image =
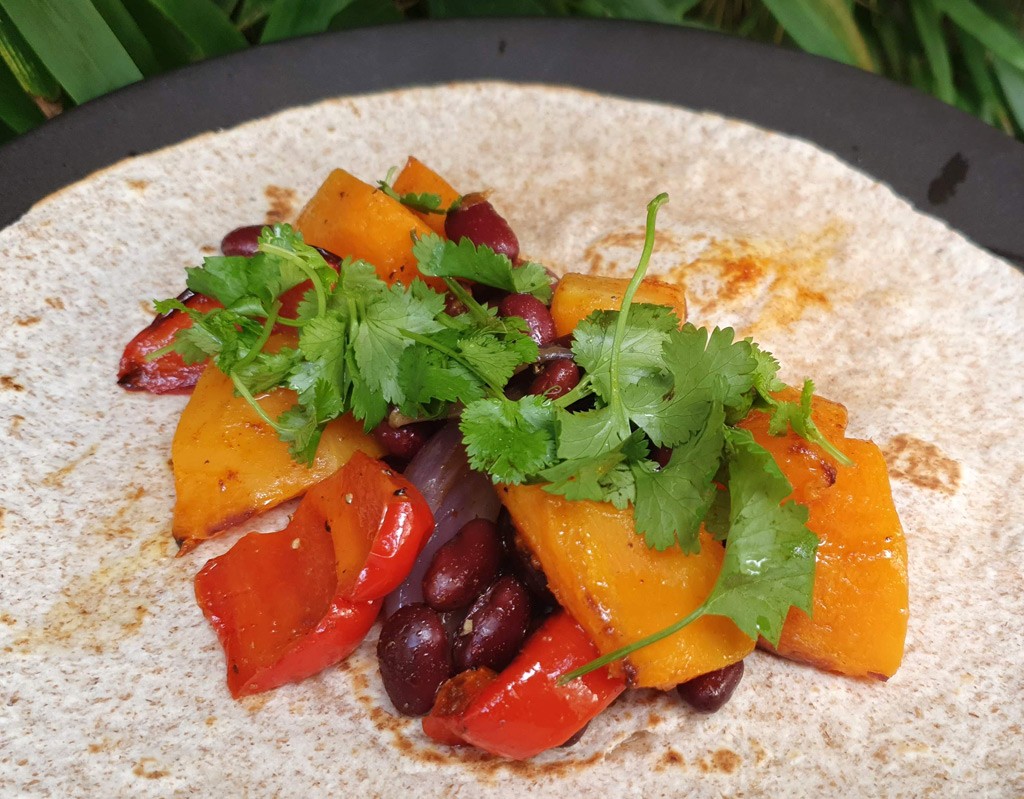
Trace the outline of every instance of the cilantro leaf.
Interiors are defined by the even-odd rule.
[[[646,457],[648,449],[642,433],[631,436],[614,449],[597,457],[565,460],[542,471],[538,477],[549,482],[543,489],[550,493],[562,495],[571,500],[607,501],[620,510],[629,506],[636,498],[636,483],[629,463]]]
[[[637,532],[643,535],[648,546],[661,551],[677,543],[684,552],[695,553],[700,551],[699,530],[717,493],[713,481],[719,468],[724,440],[724,410],[717,402],[710,409],[701,432],[673,451],[670,461],[663,469],[655,471],[650,460],[632,467],[636,483],[636,499],[634,511]]]
[[[729,459],[730,527],[722,569],[711,593],[703,605],[704,613],[727,616],[751,639],[761,636],[777,646],[790,606],[811,612],[816,551],[819,539],[807,527],[808,509],[791,501],[782,501],[793,490],[768,451],[755,442],[751,433],[741,429],[728,429],[726,435]]]
[[[555,454],[554,408],[541,397],[527,396],[516,402],[505,399],[484,399],[469,403],[463,412],[460,424],[470,464],[475,469],[489,473],[494,482],[522,483],[528,476],[536,474],[551,464]]]
[[[413,247],[413,252],[419,270],[422,274],[435,277],[466,279],[513,293],[528,293],[547,303],[552,296],[551,279],[543,266],[529,261],[515,266],[507,256],[498,253],[485,245],[477,246],[465,237],[458,242],[446,241],[433,233],[418,238]]]
[[[665,363],[675,380],[675,395],[692,403],[717,399],[727,407],[742,403],[744,394],[752,387],[754,373],[757,366],[750,343],[746,341],[734,341],[734,331],[730,328],[707,330],[688,323],[679,330],[672,330],[665,351]]]
[[[814,422],[812,416],[812,401],[814,390],[814,382],[808,379],[804,384],[799,402],[779,401],[769,397],[768,402],[772,414],[768,431],[773,435],[784,435],[788,426],[808,442],[818,445],[841,464],[845,466],[852,465],[852,461],[825,437]]]

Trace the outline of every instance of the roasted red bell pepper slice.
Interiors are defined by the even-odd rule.
[[[428,506],[414,486],[380,462],[358,452],[345,467],[312,488],[300,503],[286,529],[268,534],[251,533],[241,538],[228,552],[208,562],[195,578],[197,602],[218,635],[226,654],[228,687],[234,697],[260,692],[308,677],[342,660],[360,644],[375,620],[382,596],[403,580],[434,525]]]
[[[431,712],[422,722],[424,732],[435,741],[446,744],[461,742],[472,744],[490,753],[517,760],[529,758],[565,742],[609,705],[626,687],[624,679],[612,677],[604,667],[560,687],[557,682],[560,677],[598,657],[600,653],[581,627],[563,610],[550,617],[529,639],[521,652],[507,668],[497,675],[485,669],[465,672],[451,679],[441,687]]]
[[[121,358],[118,373],[118,384],[129,391],[146,391],[157,394],[174,394],[187,393],[193,389],[206,366],[206,362],[186,365],[178,353],[172,352],[153,360],[147,360],[147,356],[171,344],[178,331],[191,326],[191,320],[186,313],[177,310],[158,316],[128,343]],[[206,296],[186,291],[178,297],[188,307],[201,312],[205,312],[222,306],[218,302]]]

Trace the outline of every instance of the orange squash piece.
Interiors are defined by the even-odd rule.
[[[217,368],[206,368],[181,416],[171,446],[176,495],[172,530],[184,553],[219,532],[301,494],[342,467],[358,449],[376,458],[383,453],[378,443],[349,415],[331,422],[324,431],[312,468],[293,461],[287,446],[241,397],[235,396],[232,381]],[[279,388],[257,399],[270,417],[275,418],[295,403],[295,392]]]
[[[706,534],[701,535],[701,553],[690,556],[675,548],[660,552],[650,549],[635,532],[631,508],[620,512],[608,503],[571,501],[534,486],[504,486],[498,491],[522,538],[541,563],[551,589],[561,605],[581,624],[603,654],[667,627],[696,608],[709,594],[721,568],[723,548]],[[664,640],[640,650],[610,667],[613,674],[625,676],[632,686],[666,688],[743,659],[755,645],[727,618],[706,616]]]
[[[341,169],[334,169],[299,215],[296,226],[309,244],[324,248],[343,258],[349,256],[369,262],[376,268],[379,276],[389,284],[401,281],[406,285],[419,276],[432,287],[443,292],[444,282],[436,278],[426,278],[419,274],[412,252],[413,237],[432,233],[431,228],[400,203]]]
[[[550,309],[555,325],[557,337],[570,334],[582,320],[595,310],[619,310],[629,279],[569,273],[561,278],[554,292]],[[686,306],[685,293],[683,287],[652,279],[645,279],[640,283],[633,302],[668,306],[673,309],[682,323],[686,318]]]
[[[393,189],[399,194],[433,194],[440,197],[440,209],[446,209],[460,197],[459,193],[443,178],[413,156],[409,156],[405,165],[393,184]],[[445,213],[423,213],[409,209],[438,235],[445,237]]]
[[[885,679],[894,674],[902,661],[908,618],[907,550],[902,528],[894,507],[886,465],[878,448],[871,442],[845,438],[846,414],[843,406],[815,397],[811,412],[819,428],[855,465],[842,467],[819,448],[804,441],[791,432],[779,437],[769,435],[767,415],[753,412],[740,426],[750,429],[756,440],[770,451],[794,488],[791,498],[809,507],[808,527],[820,537],[811,616],[792,608],[784,625],[777,654],[851,676]],[[786,398],[796,399],[795,391]]]

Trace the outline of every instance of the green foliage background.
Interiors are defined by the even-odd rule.
[[[0,0],[0,143],[31,129],[60,111],[140,79],[210,57],[293,36],[419,19],[483,16],[534,16],[620,18],[711,29],[803,50],[875,72],[930,93],[1019,138],[1024,138],[1024,0]]]

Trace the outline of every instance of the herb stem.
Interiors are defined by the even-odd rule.
[[[249,351],[235,366],[236,370],[248,365],[253,362],[262,350],[272,333],[273,328],[277,321],[282,304],[280,300],[277,300],[272,307],[269,314],[266,318],[260,335]]]
[[[565,685],[571,681],[627,656],[638,650],[655,643],[679,631],[705,614],[706,610],[706,603],[703,603],[687,616],[671,625],[634,642],[596,659],[562,676],[558,681],[558,685]]]
[[[470,292],[457,281],[453,278],[445,277],[443,279],[447,287],[455,296],[459,300],[465,305],[476,322],[482,324],[486,324],[491,321],[491,317],[480,303],[475,300]]]
[[[294,252],[270,243],[261,243],[259,247],[260,251],[269,254],[273,254],[286,259],[299,268],[312,281],[317,297],[318,315],[323,316],[326,311],[326,305],[327,299],[325,286],[316,271],[300,256]]]
[[[233,373],[230,376],[236,390],[250,405],[259,416],[280,436],[283,432],[283,428],[274,421],[265,411],[256,400],[248,389],[237,375]]]
[[[591,388],[591,379],[589,374],[585,374],[578,384],[568,392],[562,396],[552,401],[555,406],[561,408],[565,408],[586,397],[592,393]]]
[[[460,363],[484,382],[496,398],[507,401],[503,388],[493,383],[478,371],[457,352],[435,341],[429,337],[402,329],[402,334],[411,340],[432,348]]]

